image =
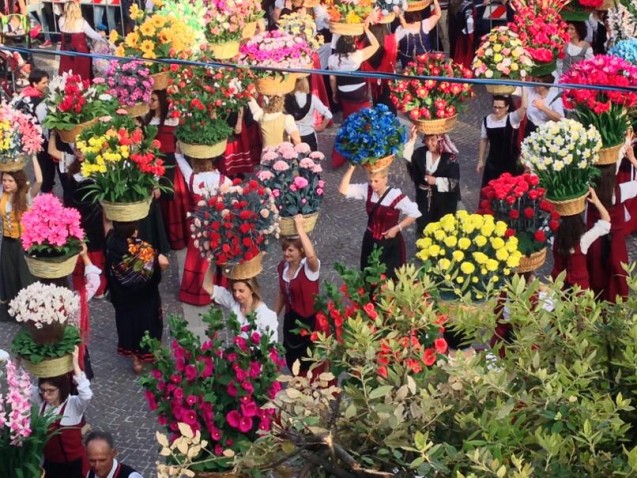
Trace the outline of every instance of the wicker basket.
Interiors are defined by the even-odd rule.
[[[80,134],[86,129],[92,126],[97,123],[98,119],[97,117],[92,120],[84,123],[81,123],[69,130],[56,130],[59,138],[66,143],[74,143],[78,135]]]
[[[222,274],[229,279],[234,280],[246,280],[255,277],[261,273],[263,269],[262,261],[263,259],[263,253],[259,253],[257,256],[250,260],[236,265],[222,265]]]
[[[179,148],[184,155],[197,159],[211,159],[220,156],[224,154],[227,146],[227,139],[213,145],[194,144],[179,142]]]
[[[572,199],[560,201],[556,200],[547,199],[554,207],[556,212],[562,216],[573,216],[579,214],[585,210],[586,204],[586,199],[587,195],[583,194],[582,196]]]
[[[619,153],[622,148],[623,144],[619,144],[619,145],[608,147],[603,148],[599,151],[599,155],[598,159],[594,164],[598,166],[610,165],[615,164],[619,159]]]
[[[255,21],[254,22],[250,22],[245,24],[243,29],[242,32],[242,39],[244,40],[248,40],[252,38],[256,35],[256,32],[258,23],[259,22]]]
[[[8,162],[0,162],[0,172],[15,172],[24,169],[28,161],[28,156],[24,155],[18,155],[15,159]]]
[[[445,134],[451,131],[455,126],[457,122],[457,115],[447,118],[431,120],[412,120],[418,131],[426,135],[441,134]]]
[[[132,106],[126,106],[122,107],[127,111],[129,116],[136,117],[140,117],[145,115],[149,112],[150,108],[147,103],[137,103]]]
[[[45,360],[37,364],[35,364],[23,358],[22,363],[23,367],[30,373],[35,376],[41,378],[48,378],[63,375],[73,370],[73,359],[71,354],[58,358]]]
[[[209,44],[208,48],[214,58],[218,60],[225,60],[233,58],[239,53],[240,43],[236,41],[227,42],[218,44]],[[256,23],[254,23],[255,27],[255,33],[256,31]]]
[[[410,2],[408,0],[407,7],[407,11],[410,12],[423,10],[428,7],[431,3],[431,0],[420,0],[422,1]]]
[[[297,72],[299,73],[294,73],[295,77],[296,75],[296,79],[302,78],[306,78],[310,76],[310,73],[303,73]],[[303,68],[306,68],[304,69],[313,70],[314,68],[314,64],[315,63],[311,62]]]
[[[538,251],[533,253],[529,256],[523,256],[521,257],[519,266],[516,268],[516,272],[521,274],[531,272],[536,270],[540,268],[545,262],[547,254],[547,249],[546,247]]]
[[[531,68],[530,73],[531,77],[535,78],[545,76],[550,74],[554,72],[557,67],[557,63],[555,59],[548,63],[541,63],[537,64]]]
[[[363,163],[361,166],[369,173],[375,173],[383,170],[389,167],[393,163],[394,159],[394,155],[390,155],[382,158],[378,158],[374,163]]]
[[[44,279],[55,279],[65,277],[73,273],[77,262],[78,253],[68,256],[48,258],[42,258],[26,255],[24,256],[29,270],[34,277]]]
[[[364,32],[364,23],[359,23],[353,24],[334,22],[330,22],[329,27],[330,32],[341,35],[346,36],[361,36]]]
[[[100,202],[106,217],[109,221],[128,222],[137,221],[143,219],[148,216],[152,200],[152,196],[150,196],[146,199],[141,201],[129,203],[116,203],[105,201]]]
[[[284,74],[282,79],[281,76],[262,78],[257,79],[255,83],[256,89],[260,94],[270,96],[285,95],[294,91],[296,79],[296,74]]]
[[[166,71],[157,73],[150,75],[153,80],[153,90],[164,90],[168,87],[169,81],[169,73]]]
[[[511,95],[515,91],[516,87],[508,85],[486,85],[486,89],[490,94],[495,95]]]
[[[279,221],[280,231],[280,235],[288,237],[293,236],[297,236],[298,232],[293,218],[289,217],[280,217],[280,223]],[[319,211],[310,214],[304,215],[303,229],[307,233],[311,232],[315,228],[319,215]]]
[[[303,7],[308,8],[312,8],[316,7],[320,5],[320,0],[304,0],[303,5]]]
[[[380,24],[389,24],[393,22],[395,20],[396,16],[394,12],[391,12],[381,17],[378,22]]]
[[[616,2],[613,0],[604,0],[602,4],[599,8],[599,10],[608,10],[612,9],[616,7]]]

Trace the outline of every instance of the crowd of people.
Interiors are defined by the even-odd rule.
[[[392,25],[367,22],[361,37],[330,35],[324,7],[306,8],[298,1],[277,2],[265,6],[270,29],[288,12],[302,12],[314,15],[318,32],[325,36],[328,52],[319,63],[335,74],[298,79],[292,94],[252,98],[248,106],[228,120],[233,132],[223,156],[204,159],[189,158],[180,153],[174,133],[178,121],[169,115],[170,106],[166,91],[156,89],[151,96],[148,114],[138,119],[143,124],[156,126],[167,169],[165,181],[173,186],[171,193],[155,193],[149,216],[138,222],[107,222],[99,206],[86,201],[84,189],[90,181],[79,172],[82,158],[73,144],[63,143],[54,131],[44,131],[45,148],[33,163],[34,176],[30,184],[24,171],[3,173],[0,206],[3,233],[0,254],[0,319],[7,320],[7,305],[20,290],[36,280],[26,266],[20,246],[20,217],[38,193],[56,193],[55,180],[59,180],[64,204],[78,209],[88,239],[68,286],[97,299],[107,296],[114,305],[118,353],[131,358],[134,372],[140,374],[153,357],[140,343],[145,333],[162,338],[162,302],[158,287],[173,251],[187,249],[178,297],[181,302],[197,306],[216,304],[236,314],[241,322],[254,313],[259,327],[284,343],[288,367],[306,356],[310,341],[296,331],[299,322],[314,327],[314,299],[319,290],[321,262],[310,237],[303,230],[303,216],[294,217],[299,235],[281,240],[282,258],[277,268],[278,292],[274,300],[263,297],[257,279],[229,280],[203,258],[191,235],[187,215],[204,194],[214,194],[233,179],[250,177],[258,166],[262,148],[287,142],[308,144],[313,152],[319,149],[318,135],[333,124],[337,111],[343,119],[364,108],[381,103],[396,111],[389,98],[389,81],[337,75],[356,71],[397,73],[416,55],[443,49],[458,62],[471,66],[483,6],[468,1],[444,3],[437,0],[423,10],[400,14]],[[337,191],[347,197],[364,201],[368,220],[362,241],[360,267],[365,268],[374,247],[382,248],[381,260],[390,279],[407,260],[403,232],[415,223],[417,232],[460,207],[460,153],[448,135],[421,135],[412,128],[401,159],[414,185],[414,195],[391,186],[387,169],[370,173],[368,183],[351,184],[354,165],[345,171]],[[637,230],[637,190],[635,153],[629,140],[622,163],[604,168],[595,188],[591,189],[587,214],[564,218],[555,238],[553,276],[566,270],[566,285],[591,289],[610,302],[629,293],[621,263],[627,262],[626,237]],[[93,393],[76,351],[72,376],[41,378],[34,399],[44,413],[51,408],[61,418],[54,424],[60,432],[47,444],[44,467],[47,478],[110,477],[140,477],[133,469],[117,462],[111,435],[95,431],[82,440],[83,417]],[[475,168],[483,186],[505,173],[521,174],[520,141],[545,123],[566,117],[557,86],[522,87],[513,96],[492,96],[492,111],[480,122],[480,145]],[[128,15],[118,18],[118,8],[96,4],[83,8],[74,0],[58,6],[44,1],[37,8],[5,0],[0,8],[4,14],[34,12],[43,26],[42,48],[60,40],[60,50],[91,52],[90,42],[108,44],[101,31],[117,28],[131,29]],[[605,39],[602,15],[595,14],[589,22],[569,22],[566,56],[554,74],[534,79],[548,86],[574,63],[603,50]],[[43,102],[51,75],[35,65],[26,72],[28,83],[11,102],[41,124],[46,114]],[[70,71],[91,79],[95,72],[90,58],[62,56],[57,74]],[[149,254],[153,274],[145,276],[127,268],[124,259],[132,246]],[[346,160],[333,151],[332,167],[340,168]],[[108,27],[103,26],[105,7]]]

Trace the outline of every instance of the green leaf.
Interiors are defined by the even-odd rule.
[[[369,394],[369,399],[375,399],[386,396],[394,387],[390,385],[384,385],[372,390]]]

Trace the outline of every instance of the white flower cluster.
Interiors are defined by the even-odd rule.
[[[54,285],[46,285],[40,282],[36,282],[21,290],[16,297],[9,304],[9,314],[19,322],[28,322],[41,329],[45,324],[61,323],[69,323],[69,325],[77,325],[77,314],[79,310],[79,296],[67,288]]]
[[[614,8],[608,11],[608,22],[610,27],[609,36],[609,44],[614,45],[620,41],[637,37],[637,0],[627,0],[625,4],[620,3]]]
[[[534,170],[539,171],[552,170],[558,172],[565,168],[578,169],[586,169],[596,162],[602,145],[601,135],[595,127],[591,126],[587,129],[580,123],[571,119],[565,119],[557,122],[549,122],[541,126],[522,142],[522,157],[524,162]]]

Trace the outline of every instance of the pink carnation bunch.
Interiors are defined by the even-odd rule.
[[[241,46],[240,53],[239,64],[247,66],[257,66],[287,69],[307,68],[312,62],[312,51],[303,37],[299,36],[294,36],[280,30],[276,30],[258,34],[248,42]]]
[[[30,254],[65,255],[79,250],[80,242],[84,240],[85,233],[81,226],[81,218],[77,209],[64,207],[59,199],[51,194],[42,194],[34,199],[32,207],[22,215],[21,222],[22,233],[21,238],[23,249]]]

